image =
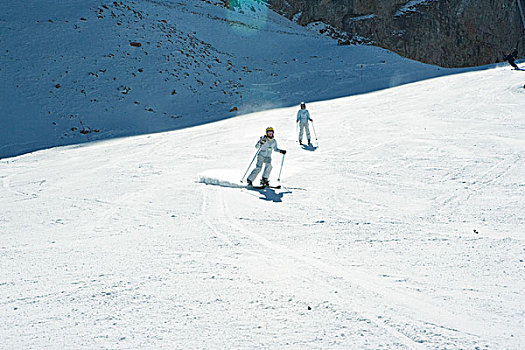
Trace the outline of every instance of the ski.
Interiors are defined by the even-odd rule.
[[[281,185],[275,186],[253,186],[247,185],[246,188],[251,189],[264,189],[268,188],[273,189],[280,189],[281,187]]]

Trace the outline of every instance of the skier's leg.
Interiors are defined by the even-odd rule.
[[[254,168],[250,174],[247,179],[252,182],[253,182],[259,173],[262,169],[264,161],[264,157],[263,157],[259,155],[257,159],[256,167]]]
[[[300,122],[299,129],[299,142],[301,143],[302,141],[304,129],[304,126],[302,122]]]
[[[271,159],[267,159],[265,168],[263,174],[263,178],[268,179],[269,179],[269,177],[273,167],[272,168]]]
[[[307,139],[309,144],[311,143],[311,137],[309,127],[307,123],[305,126],[305,127]]]

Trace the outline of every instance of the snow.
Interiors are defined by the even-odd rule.
[[[374,14],[370,14],[366,15],[360,16],[350,18],[349,21],[350,22],[356,22],[364,20],[368,20],[371,19],[376,18],[376,15]]]
[[[295,14],[294,15],[292,18],[292,21],[296,23],[298,22],[301,17],[303,13],[301,11]]]
[[[0,160],[0,338],[4,348],[278,348],[399,349],[457,348],[522,349],[525,339],[523,327],[525,278],[525,166],[524,75],[503,65],[476,71],[443,70],[406,60],[382,50],[366,47],[341,47],[288,23],[287,30],[320,45],[294,47],[295,55],[316,74],[316,80],[306,80],[304,89],[312,88],[318,99],[304,98],[314,123],[320,146],[306,151],[296,141],[296,105],[262,108],[225,119],[211,112],[190,127],[147,134],[139,113],[129,115],[138,124],[128,127],[133,137],[116,137],[121,129],[112,129],[112,137],[94,142],[55,147]],[[254,145],[267,126],[273,126],[279,147],[287,150],[279,189],[249,190],[239,182],[255,153]],[[290,88],[307,75],[264,59],[261,53],[253,68],[298,74],[297,80],[276,84],[278,93],[298,103],[303,99]],[[16,107],[19,114],[37,111],[50,96],[33,91],[35,102]],[[185,13],[223,10],[204,3],[198,7],[165,1]],[[226,56],[235,45],[212,40],[216,32],[197,31]],[[282,155],[274,153],[271,183],[276,185]],[[333,61],[311,57],[313,50],[328,50]],[[2,107],[22,100],[22,92],[9,94]],[[13,121],[9,130],[14,137],[28,132]],[[42,147],[58,142],[39,135],[36,139]],[[197,109],[189,92],[184,110]],[[80,111],[88,107],[66,94]],[[76,14],[78,4],[60,2]],[[141,61],[145,73],[153,66]],[[358,69],[366,62],[363,75],[362,81]],[[338,74],[350,81],[333,80]],[[19,143],[32,141],[20,135]]]
[[[418,12],[417,8],[423,5],[427,5],[431,2],[439,1],[437,0],[411,0],[396,12],[395,16],[401,16],[405,15],[409,13]]]
[[[225,187],[241,188],[246,186],[241,183],[241,177],[242,169],[215,169],[213,170],[209,170],[199,174],[199,182],[210,185],[213,185]],[[245,177],[243,181],[245,184]]]
[[[199,0],[178,1],[172,0],[157,1],[145,0],[126,2],[55,0],[45,1],[29,0],[24,2],[0,1],[0,21],[3,49],[0,53],[0,77],[4,83],[0,85],[0,157],[4,158],[51,147],[171,130],[198,125],[266,109],[292,106],[303,100],[318,101],[367,92],[456,72],[407,60],[380,48],[365,46],[338,46],[337,42],[301,27],[269,10],[262,2],[242,1],[234,11]],[[364,71],[355,68],[362,64],[368,65]],[[142,46],[130,46],[136,42]]]
[[[449,76],[368,94],[308,104],[321,144],[313,153],[300,149],[294,138],[296,107],[270,110],[214,123],[175,131],[46,150],[0,161],[3,189],[0,193],[1,224],[0,335],[6,347],[161,347],[202,348],[277,347],[394,348],[520,348],[525,340],[523,328],[525,265],[524,229],[524,133],[522,76],[505,68]],[[274,126],[280,146],[288,150],[282,176],[283,189],[253,191],[240,187],[239,181],[254,153],[253,145],[268,124]],[[275,155],[271,182],[275,184],[280,155]]]

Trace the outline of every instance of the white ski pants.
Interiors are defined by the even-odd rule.
[[[309,129],[308,121],[304,122],[300,121],[302,122],[299,122],[299,141],[302,141],[304,131],[306,131],[306,136],[308,141],[312,140],[311,139],[311,137]]]
[[[263,174],[263,178],[269,178],[272,168],[271,161],[271,157],[266,157],[259,155],[258,156],[256,166],[252,171],[248,177],[248,181],[249,179],[252,183],[253,182],[262,169],[262,168],[264,164],[266,165]]]

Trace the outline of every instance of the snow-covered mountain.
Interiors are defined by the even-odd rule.
[[[0,54],[0,97],[0,158],[49,147],[181,128],[271,108],[295,105],[302,101],[318,101],[376,90],[453,72],[407,60],[380,48],[361,46],[337,46],[336,42],[299,26],[276,14],[260,3],[245,1],[230,9],[225,8],[220,1],[184,0],[153,0],[119,1],[86,0],[10,1],[0,2],[0,30],[3,50]]]
[[[523,320],[525,312],[525,120],[525,74],[498,67],[422,80],[426,77],[450,72],[408,61],[382,50],[368,47],[339,47],[260,8],[231,12],[213,4],[197,1],[164,2],[140,1],[124,4],[58,1],[44,7],[35,1],[18,13],[14,2],[2,2],[3,18],[20,16],[22,23],[1,21],[2,32],[19,30],[28,38],[37,24],[48,31],[35,32],[29,60],[22,60],[24,41],[5,35],[9,50],[0,74],[10,80],[2,88],[2,126],[2,154],[67,143],[77,143],[88,137],[107,140],[52,148],[0,160],[0,348],[168,348],[187,349],[264,348],[407,349],[521,349],[525,343]],[[271,182],[275,185],[282,164],[281,189],[249,190],[239,182],[255,152],[254,145],[267,126],[274,126],[279,147],[287,150],[285,158],[275,152]],[[295,102],[304,98],[315,124],[315,147],[303,148],[297,143]],[[167,60],[167,38],[179,44],[196,61]],[[172,78],[166,71],[171,61],[182,63],[191,76]],[[71,56],[37,54],[51,47],[71,47]],[[223,80],[210,88],[212,74],[238,79],[236,87]],[[77,127],[80,119],[89,132],[70,131],[61,139],[65,129]],[[252,28],[239,24],[266,18],[266,23]],[[154,132],[163,128],[179,130],[117,138],[113,136]],[[178,86],[183,100],[170,100],[173,86]],[[72,58],[88,50],[99,53],[77,61]],[[242,38],[236,43],[221,35],[227,32]],[[129,27],[145,25],[133,38]],[[46,45],[38,37],[58,39]],[[146,38],[142,33],[158,33],[158,37]],[[383,90],[410,80],[417,82]],[[362,91],[370,93],[336,98]],[[48,115],[45,107],[59,110]],[[58,132],[46,138],[48,129]]]

